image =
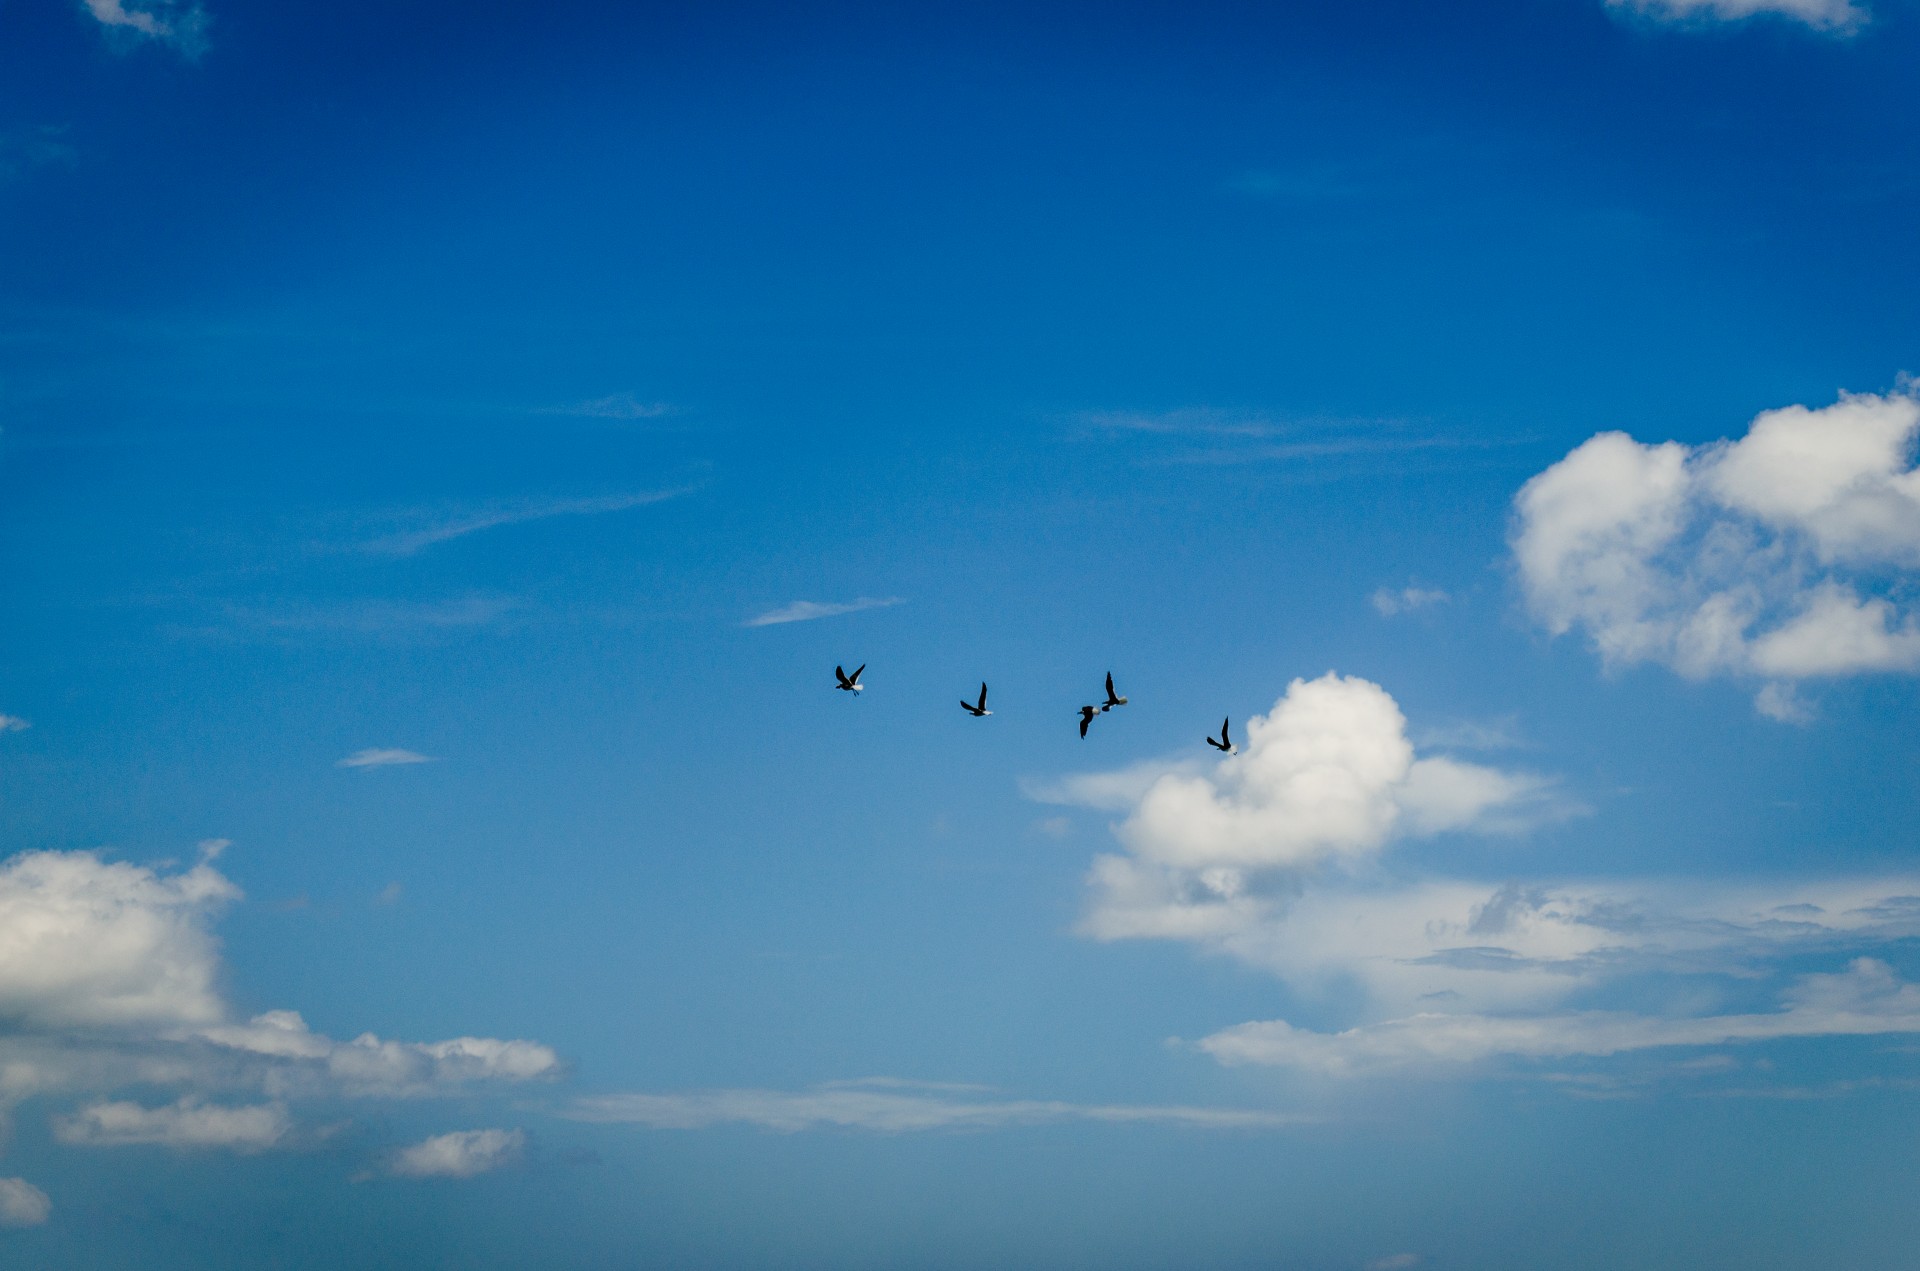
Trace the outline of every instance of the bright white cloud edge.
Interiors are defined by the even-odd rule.
[[[335,766],[343,768],[371,768],[409,765],[433,762],[435,758],[404,748],[365,748],[337,761]]]

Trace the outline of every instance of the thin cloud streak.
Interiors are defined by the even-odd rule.
[[[1312,1118],[1269,1111],[1178,1106],[1082,1104],[1048,1100],[997,1100],[961,1097],[963,1090],[942,1086],[921,1087],[918,1093],[902,1089],[917,1084],[874,1078],[860,1083],[826,1085],[799,1092],[748,1088],[661,1094],[630,1093],[581,1098],[560,1114],[570,1120],[605,1124],[633,1124],[658,1129],[698,1129],[721,1125],[751,1125],[785,1133],[832,1128],[891,1133],[992,1128],[1073,1121],[1174,1124],[1206,1129],[1277,1129],[1299,1124]]]
[[[401,748],[365,748],[337,761],[335,766],[352,769],[363,769],[389,766],[423,764],[436,761],[434,757]]]
[[[691,492],[693,486],[666,490],[629,493],[602,497],[520,502],[450,519],[425,527],[381,537],[361,544],[360,549],[369,553],[396,556],[412,555],[431,546],[485,530],[546,519],[607,514],[660,503]]]
[[[899,597],[874,598],[860,597],[850,602],[838,603],[826,603],[801,600],[747,619],[742,625],[752,628],[808,621],[901,604],[905,601]]]

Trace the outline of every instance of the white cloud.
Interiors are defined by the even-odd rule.
[[[264,1013],[243,1024],[226,1024],[194,1030],[179,1040],[208,1042],[227,1050],[278,1061],[258,1078],[264,1089],[277,1094],[338,1092],[355,1096],[404,1096],[429,1094],[482,1082],[543,1080],[558,1076],[565,1067],[553,1049],[532,1041],[466,1037],[427,1043],[384,1040],[368,1032],[343,1043],[310,1030],[297,1012],[281,1010]]]
[[[1401,614],[1448,603],[1452,599],[1446,591],[1409,586],[1398,590],[1379,588],[1371,595],[1371,602],[1375,610],[1383,617],[1392,617]]]
[[[279,1103],[245,1106],[209,1105],[187,1097],[169,1106],[149,1108],[133,1102],[98,1102],[54,1121],[55,1137],[68,1145],[89,1146],[159,1145],[180,1149],[223,1149],[247,1155],[271,1149],[287,1138],[293,1126],[285,1106]]]
[[[519,1159],[525,1149],[526,1135],[522,1130],[483,1129],[450,1133],[432,1137],[396,1152],[388,1170],[398,1176],[420,1178],[434,1177],[467,1178],[512,1164]]]
[[[837,1083],[797,1092],[759,1089],[729,1089],[663,1094],[618,1094],[578,1099],[564,1115],[579,1121],[641,1125],[661,1129],[694,1129],[726,1124],[748,1124],[785,1133],[830,1127],[892,1133],[954,1129],[973,1129],[1064,1121],[1166,1123],[1217,1129],[1265,1129],[1300,1123],[1300,1116],[1256,1110],[1139,1105],[1104,1105],[1032,1100],[999,1100],[984,1097],[974,1088],[871,1079],[863,1082]]]
[[[434,761],[434,757],[421,754],[410,750],[397,748],[365,748],[337,761],[335,766],[345,768],[372,768],[390,766],[420,764]]]
[[[1400,1271],[1417,1266],[1421,1260],[1418,1255],[1409,1252],[1391,1255],[1372,1260],[1365,1265],[1365,1271]]]
[[[173,45],[190,58],[199,56],[205,49],[205,32],[209,22],[208,16],[197,2],[181,3],[177,0],[147,0],[129,7],[124,0],[83,0],[86,8],[96,20],[110,29]]]
[[[668,403],[643,401],[632,393],[618,393],[565,406],[545,408],[537,413],[620,420],[635,420],[657,418],[676,414],[677,408]]]
[[[218,951],[207,924],[218,910],[240,897],[240,890],[205,862],[184,873],[165,875],[133,864],[105,862],[92,852],[31,852],[0,863],[0,1019],[33,1026],[111,1026],[196,1024],[217,1022],[225,1009],[217,993]]]
[[[46,1193],[36,1186],[19,1177],[0,1177],[0,1227],[24,1227],[41,1225],[47,1221],[51,1211],[51,1202]]]
[[[31,727],[30,721],[20,717],[0,713],[0,732],[14,732],[26,730]]]
[[[743,626],[757,627],[807,621],[900,604],[904,601],[897,597],[877,598],[861,597],[849,602],[827,603],[800,600],[746,619]]]
[[[1700,21],[1737,21],[1764,14],[1771,14],[1800,21],[1815,29],[1843,34],[1855,31],[1867,21],[1869,12],[1848,0],[1607,0],[1609,8],[1627,10],[1658,19],[1677,22]]]
[[[1608,1011],[1506,1016],[1460,1013],[1424,1013],[1333,1033],[1312,1032],[1276,1020],[1244,1024],[1201,1040],[1200,1048],[1225,1063],[1282,1065],[1335,1077],[1414,1067],[1468,1065],[1498,1056],[1531,1059],[1604,1056],[1648,1048],[1713,1046],[1802,1037],[1920,1032],[1920,986],[1900,981],[1885,963],[1860,957],[1842,973],[1802,975],[1784,995],[1781,1010],[1750,1014],[1667,1017]]]
[[[195,867],[175,872],[102,860],[91,852],[27,852],[0,863],[0,1116],[34,1096],[90,1095],[96,1100],[57,1120],[62,1141],[74,1144],[156,1143],[258,1150],[280,1143],[292,1126],[290,1100],[425,1097],[551,1079],[565,1070],[554,1050],[533,1041],[472,1037],[423,1042],[383,1039],[368,1032],[344,1042],[311,1030],[294,1011],[271,1011],[237,1023],[218,989],[225,975],[210,923],[241,892],[212,866],[225,841],[208,840]],[[104,1097],[134,1087],[171,1090],[180,1101],[156,1108]],[[210,1095],[264,1096],[268,1104],[231,1105],[206,1101]]]
[[[1310,875],[1328,865],[1352,866],[1370,860],[1392,839],[1461,830],[1504,831],[1567,812],[1545,780],[1439,756],[1418,757],[1406,734],[1405,719],[1386,690],[1365,680],[1329,673],[1314,681],[1294,680],[1269,716],[1244,721],[1242,752],[1209,765],[1163,763],[1027,786],[1032,797],[1129,813],[1114,831],[1128,854],[1096,858],[1090,878],[1095,899],[1080,929],[1097,939],[1172,938],[1219,944],[1266,923]]]
[[[1659,662],[1691,678],[1730,674],[1776,681],[1920,668],[1920,621],[1882,592],[1920,567],[1920,473],[1910,463],[1920,404],[1912,394],[1846,395],[1824,409],[1791,406],[1758,415],[1744,438],[1693,448],[1674,442],[1646,446],[1621,433],[1598,434],[1527,483],[1517,496],[1512,546],[1528,608],[1552,634],[1583,630],[1608,665]],[[1777,692],[1761,709],[1784,702]]]
[[[361,545],[366,552],[398,556],[412,555],[430,546],[489,529],[554,518],[601,515],[660,503],[688,493],[690,489],[680,488],[587,498],[530,500],[501,504],[478,511],[430,518],[425,525],[371,540]]]

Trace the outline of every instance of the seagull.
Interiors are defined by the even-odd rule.
[[[1103,714],[1116,706],[1122,706],[1128,703],[1128,698],[1117,696],[1114,689],[1113,678],[1110,672],[1106,674],[1106,694],[1107,700],[1098,708]]]
[[[1206,738],[1207,743],[1214,748],[1224,753],[1232,753],[1234,748],[1229,734],[1230,717],[1223,720],[1220,739],[1216,740],[1211,735]]]
[[[969,703],[963,698],[960,703],[965,711],[977,719],[994,713],[986,708],[987,692],[987,686],[984,681],[981,686],[977,705]]]
[[[849,677],[840,665],[836,665],[835,670],[837,681],[836,688],[841,691],[849,691],[857,694],[863,690],[864,686],[859,683],[859,678],[866,665],[862,664]]]
[[[1095,707],[1088,705],[1083,705],[1080,710],[1079,732],[1082,739],[1086,737],[1089,725],[1097,713]]]

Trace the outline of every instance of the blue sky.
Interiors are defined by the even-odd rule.
[[[1897,1266],[1909,1248],[1920,976],[1914,673],[1920,668],[1916,145],[1910,86],[1920,15],[1904,0],[1497,0],[1468,4],[881,7],[353,4],[7,0],[0,11],[0,804],[0,1252],[11,1266],[555,1266],[1539,1268]],[[1109,669],[1130,701],[1075,732]],[[832,668],[865,663],[862,695],[834,692]],[[987,680],[991,718],[957,709]],[[1236,754],[1203,745],[1229,715]]]

